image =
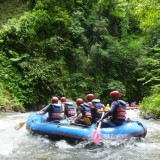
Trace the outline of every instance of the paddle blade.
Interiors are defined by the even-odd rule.
[[[85,117],[84,116],[83,120],[85,123],[91,125],[91,122],[89,118]]]
[[[100,139],[98,130],[96,130],[92,133],[91,137],[94,142],[94,143],[99,144],[99,139]]]
[[[23,127],[26,122],[20,122],[22,123],[18,123],[20,124],[14,127],[16,131],[17,130],[18,130]]]

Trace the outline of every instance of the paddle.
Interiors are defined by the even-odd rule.
[[[34,115],[26,121],[24,122],[20,122],[17,126],[13,127],[16,129],[14,130],[18,130],[22,128],[26,122],[30,120],[32,118],[38,114],[36,114]],[[42,110],[38,111],[41,112],[49,106],[48,104],[46,107],[45,106]]]
[[[85,117],[84,116],[83,120],[86,124],[91,125],[91,122],[89,118]]]
[[[99,144],[99,140],[100,138],[99,134],[99,130],[101,126],[101,122],[102,123],[100,120],[98,127],[97,130],[96,130],[92,133],[91,137],[94,142],[94,143]],[[101,118],[102,119],[104,115],[104,113],[103,111]]]
[[[14,130],[18,130],[22,128],[26,122],[32,118],[38,114],[36,114],[30,118],[25,122],[20,122],[17,126],[13,127],[16,129]]]

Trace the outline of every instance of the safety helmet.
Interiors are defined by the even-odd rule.
[[[119,98],[120,96],[120,95],[119,91],[113,91],[110,93],[110,97],[113,98]]]
[[[79,105],[84,103],[83,99],[81,98],[77,98],[76,100],[76,104]]]
[[[90,101],[94,99],[94,94],[87,94],[86,96],[87,100],[91,100]]]
[[[62,102],[66,102],[67,101],[66,97],[61,97],[60,101]]]
[[[52,103],[58,103],[58,100],[60,100],[56,97],[52,97],[51,102]]]

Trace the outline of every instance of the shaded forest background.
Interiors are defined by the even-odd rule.
[[[1,104],[13,104],[17,107],[22,105],[29,110],[42,105],[49,103],[51,97],[54,96],[60,97],[65,96],[69,99],[74,100],[79,97],[84,98],[86,94],[91,93],[95,94],[95,98],[100,98],[104,104],[111,103],[109,93],[113,90],[119,90],[122,98],[130,103],[133,101],[142,101],[144,97],[148,97],[160,93],[159,80],[159,76],[160,70],[159,66],[160,50],[160,22],[159,18],[160,6],[160,2],[149,0],[138,1],[138,0],[49,0],[0,0],[0,92],[0,100]]]

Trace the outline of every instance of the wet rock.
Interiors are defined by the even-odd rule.
[[[3,112],[1,113],[6,112],[14,112],[13,108],[10,106],[0,105],[0,112]]]
[[[159,119],[160,117],[160,116],[156,115],[152,114],[154,113],[148,112],[144,115],[143,114],[143,118],[148,120],[151,119]]]

